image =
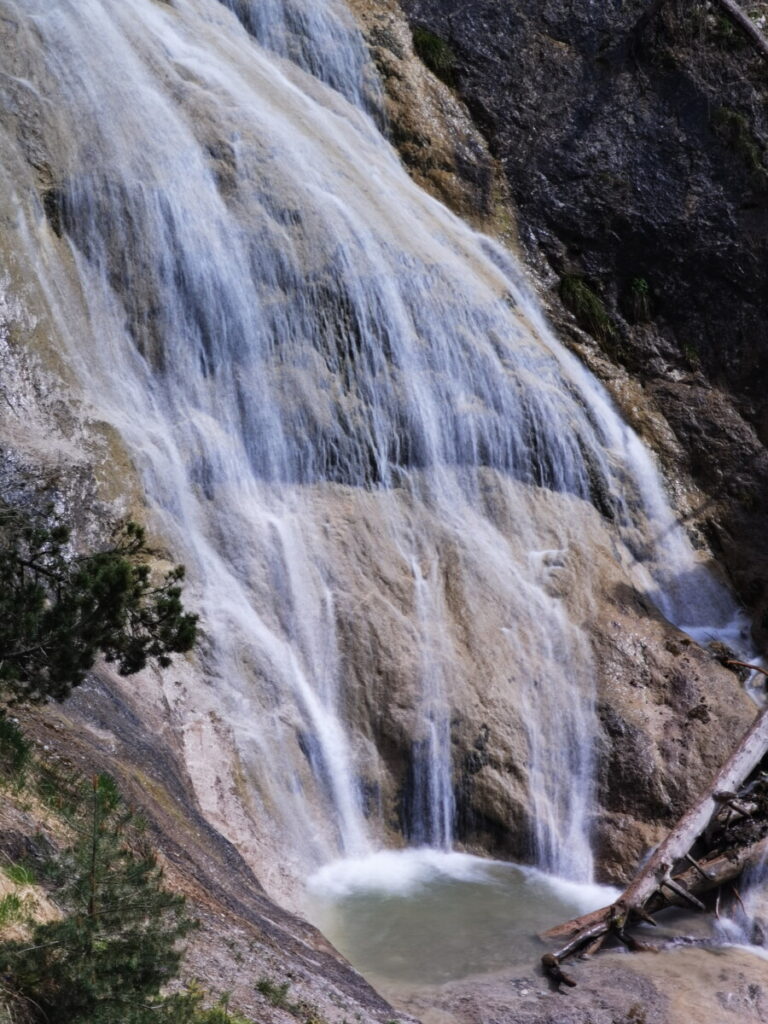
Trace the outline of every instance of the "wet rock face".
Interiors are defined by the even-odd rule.
[[[424,24],[449,42],[456,57],[455,79],[460,93],[504,165],[531,239],[543,246],[558,270],[588,274],[614,293],[605,296],[612,303],[639,277],[648,280],[653,314],[673,329],[675,337],[657,341],[656,361],[675,360],[690,344],[706,367],[760,400],[755,364],[768,366],[762,298],[768,278],[764,225],[768,216],[768,173],[762,161],[768,123],[761,109],[760,64],[739,38],[721,39],[722,28],[700,3],[686,14],[661,16],[639,38],[632,29],[649,3],[575,5],[559,0],[501,5],[491,0],[403,0],[414,25]]]
[[[593,507],[570,497],[528,489],[499,477],[485,482],[520,500],[529,511],[519,521],[570,523],[571,531],[552,585],[568,605],[568,616],[589,643],[589,699],[596,704],[585,725],[595,736],[594,817],[588,822],[600,879],[619,884],[629,879],[646,853],[699,795],[754,718],[755,709],[737,675],[667,622],[631,584],[617,560],[609,528]],[[464,847],[527,863],[537,857],[535,789],[552,781],[575,800],[592,781],[568,775],[562,756],[579,687],[578,665],[569,663],[567,680],[541,644],[528,651],[506,641],[511,616],[526,616],[526,608],[509,604],[512,596],[495,588],[470,529],[467,543],[432,523],[429,534],[438,539],[443,613],[431,658],[442,659],[444,698],[450,707],[450,757],[455,808],[455,837]],[[371,828],[379,828],[391,844],[412,832],[416,797],[413,758],[425,714],[422,650],[424,641],[415,629],[401,626],[418,621],[410,568],[388,538],[379,497],[335,489],[325,497],[324,518],[329,524],[330,563],[339,574],[336,611],[345,686],[346,715],[358,748],[370,751],[366,790]],[[345,567],[353,544],[369,572],[359,575]],[[532,744],[545,751],[543,776],[534,772]],[[571,659],[580,651],[574,635]],[[422,509],[418,519],[429,522],[429,513]]]
[[[621,886],[629,881],[649,849],[654,846],[700,794],[703,787],[725,761],[754,717],[754,706],[741,688],[736,674],[721,667],[715,655],[705,651],[653,613],[642,617],[623,593],[615,591],[599,609],[594,638],[600,680],[596,714],[600,725],[597,749],[597,810],[592,831],[601,878]]]
[[[691,474],[711,500],[700,512],[700,527],[723,561],[744,601],[757,610],[757,636],[765,639],[768,562],[764,542],[768,496],[765,443],[768,436],[768,318],[764,299],[768,291],[768,110],[764,66],[749,44],[705,2],[683,5],[670,2],[642,33],[634,30],[649,0],[620,4],[573,4],[564,0],[521,0],[513,5],[487,0],[400,0],[413,26],[445,40],[454,55],[453,83],[501,163],[518,207],[521,236],[533,252],[547,257],[553,290],[562,294],[579,324],[595,336],[609,355],[642,380],[648,397],[665,414],[683,448],[682,460],[672,469]],[[568,280],[583,283],[590,293],[566,294]]]

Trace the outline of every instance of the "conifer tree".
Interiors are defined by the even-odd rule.
[[[176,566],[155,584],[147,560],[153,553],[147,545],[144,528],[130,521],[115,529],[110,545],[93,553],[77,556],[69,551],[70,531],[65,523],[28,515],[0,504],[0,691],[13,702],[39,702],[66,697],[73,687],[81,683],[101,652],[123,674],[132,674],[144,668],[150,659],[163,666],[170,664],[170,653],[190,651],[195,641],[197,616],[185,612],[180,598],[184,567]]]
[[[113,779],[102,774],[86,784],[72,823],[77,839],[63,857],[69,881],[57,895],[65,915],[59,920],[36,925],[29,940],[0,944],[0,972],[10,989],[49,1024],[165,1024],[184,1017],[182,997],[163,997],[160,988],[177,975],[182,954],[178,943],[195,925],[184,911],[184,898],[162,888],[162,872],[135,819],[122,800]]]

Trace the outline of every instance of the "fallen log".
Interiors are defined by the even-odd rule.
[[[722,853],[700,863],[706,875],[702,878],[697,869],[691,868],[675,876],[675,880],[681,885],[701,896],[737,878],[746,870],[759,866],[768,855],[768,836],[747,847]],[[656,905],[654,895],[649,902],[648,908],[653,914],[665,906],[682,905],[668,900],[662,904]]]
[[[768,41],[751,17],[742,10],[735,0],[714,0],[715,4],[720,8],[726,18],[730,20],[733,25],[748,36],[762,57],[768,61]]]
[[[551,980],[557,989],[562,983],[573,988],[576,984],[575,980],[561,970],[559,961],[556,956],[549,954],[545,954],[542,958],[542,965],[546,974]]]
[[[723,14],[737,29],[748,37],[755,47],[762,58],[768,61],[768,40],[757,25],[748,14],[744,12],[735,0],[713,0],[714,4],[721,10]],[[637,40],[667,4],[669,0],[653,0],[635,24],[630,34],[630,39]]]
[[[768,836],[751,845],[735,851],[719,854],[705,861],[697,861],[698,868],[691,868],[674,876],[674,881],[691,893],[700,896],[712,891],[737,878],[747,869],[758,866],[768,855]],[[613,905],[599,909],[552,928],[541,934],[543,939],[563,939],[591,929],[595,925],[608,923],[605,919],[617,905]],[[645,907],[632,907],[631,914],[638,923],[656,924],[652,914],[671,907],[687,907],[687,903],[675,897],[674,892],[661,890],[652,895]],[[595,937],[606,935],[611,927],[594,931]],[[585,936],[583,942],[587,942],[591,936]]]
[[[704,909],[698,895],[736,877],[747,867],[768,853],[768,838],[739,850],[719,854],[708,860],[692,859],[691,850],[723,806],[722,795],[737,793],[768,751],[768,707],[760,712],[732,755],[721,768],[696,804],[684,814],[614,904],[550,929],[543,937],[549,939],[568,938],[566,945],[553,955],[558,963],[587,945],[594,946],[598,939],[612,931],[620,937],[632,919],[647,920],[650,914],[667,906],[693,905]],[[686,870],[672,875],[672,870],[687,858],[695,862]]]
[[[649,900],[648,908],[632,908],[628,913],[621,901],[549,930],[541,937],[546,939],[569,938],[565,945],[554,953],[545,954],[541,963],[548,976],[553,977],[563,961],[582,949],[584,956],[589,957],[597,952],[611,933],[631,951],[656,952],[675,944],[668,942],[657,945],[639,941],[624,931],[634,916],[639,923],[657,924],[648,911],[655,912],[672,907],[686,906],[684,902],[663,891],[656,891]],[[695,867],[674,877],[680,888],[697,890],[699,894],[716,889],[738,878],[745,870],[760,865],[768,855],[768,837],[735,853],[719,855],[699,865],[706,871],[706,879]],[[568,985],[574,982],[569,977]]]
[[[761,673],[767,677],[768,677],[768,669],[742,661],[734,659],[728,659],[723,663],[728,666],[733,666],[740,667],[751,670],[753,672]]]

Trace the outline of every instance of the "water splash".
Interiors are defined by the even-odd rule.
[[[768,957],[768,852],[760,862],[747,870],[739,882],[740,895],[738,901],[730,900],[731,913],[717,918],[716,929],[718,937],[726,943],[747,946],[754,950],[760,950],[764,957]]]

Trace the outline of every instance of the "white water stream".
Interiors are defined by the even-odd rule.
[[[455,815],[453,723],[473,628],[455,610],[473,592],[500,616],[499,637],[523,714],[533,860],[545,870],[588,882],[592,871],[589,829],[593,781],[594,673],[588,637],[572,609],[589,610],[596,584],[587,567],[567,600],[552,582],[573,551],[589,546],[582,511],[597,503],[619,560],[669,619],[700,635],[742,625],[727,593],[701,568],[669,508],[652,458],[616,413],[603,389],[552,336],[514,259],[493,241],[478,235],[412,183],[374,121],[378,87],[361,38],[342,5],[326,0],[131,0],[0,0],[0,15],[17,25],[14,54],[0,80],[4,98],[31,95],[44,115],[51,229],[35,192],[16,176],[16,140],[5,138],[3,178],[16,197],[20,260],[44,291],[66,348],[65,359],[94,415],[117,428],[140,471],[152,515],[190,576],[205,629],[204,667],[217,708],[250,778],[254,828],[275,829],[286,861],[301,875],[339,856],[365,856],[390,826],[375,790],[384,769],[376,744],[382,707],[409,738],[411,766],[401,826],[415,843],[450,849]],[[370,692],[360,684],[362,650],[378,674]]]

